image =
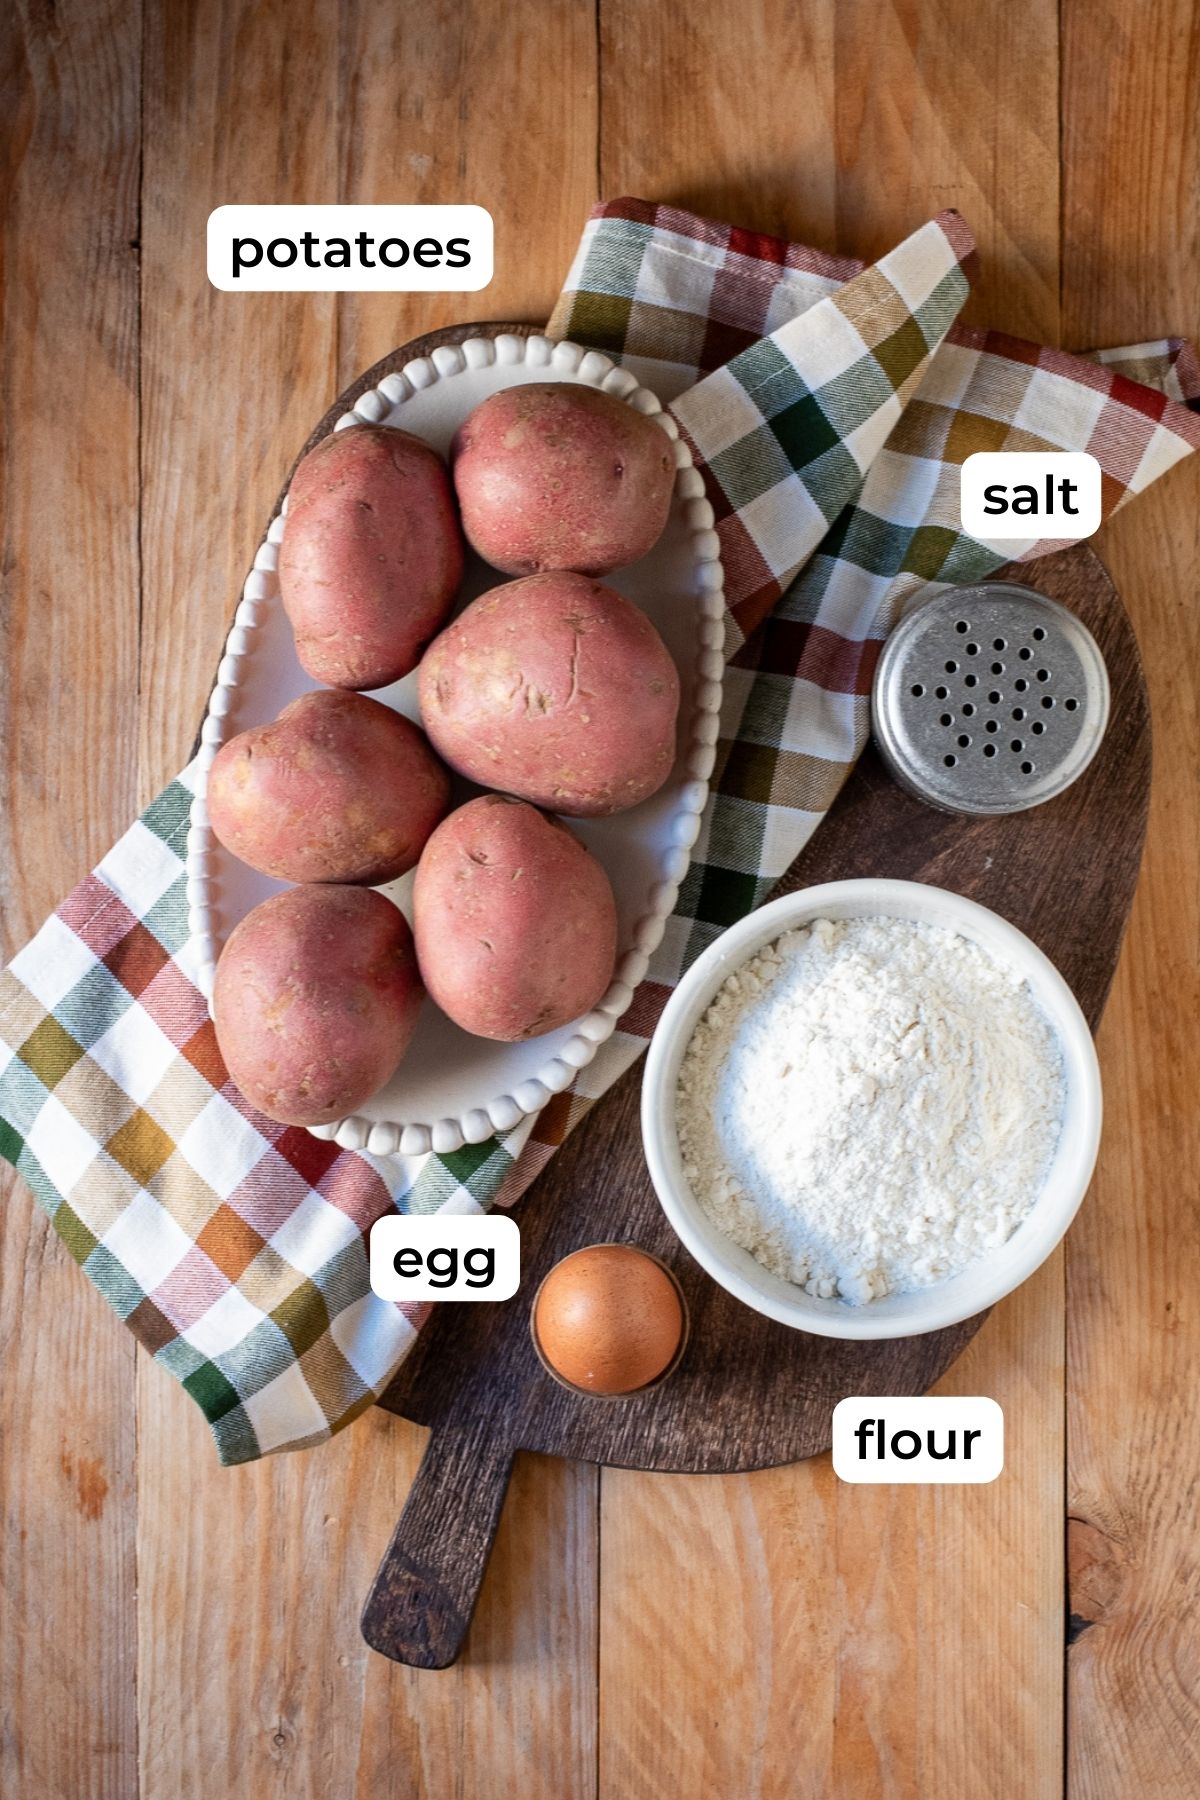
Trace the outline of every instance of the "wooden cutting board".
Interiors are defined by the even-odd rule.
[[[370,1646],[407,1665],[439,1669],[452,1663],[465,1637],[518,1448],[646,1470],[705,1472],[748,1470],[803,1459],[829,1447],[832,1406],[849,1393],[920,1394],[952,1364],[982,1323],[982,1316],[928,1336],[875,1343],[848,1343],[801,1334],[749,1311],[710,1280],[675,1240],[651,1188],[639,1143],[639,1064],[598,1103],[515,1209],[522,1240],[522,1285],[516,1298],[506,1304],[447,1304],[438,1308],[381,1404],[432,1430],[427,1452],[363,1612],[362,1630]],[[1148,809],[1151,756],[1149,709],[1137,644],[1121,601],[1095,553],[1083,545],[1014,574],[1066,604],[1090,626],[1105,656],[1112,686],[1112,723],[1087,774],[1057,800],[1024,815],[978,822],[939,814],[900,792],[868,749],[828,817],[777,891],[855,876],[901,877],[947,887],[991,907],[1025,931],[1058,964],[1094,1029],[1108,995],[1136,882]],[[693,1318],[689,1347],[676,1374],[658,1390],[623,1402],[580,1398],[559,1387],[540,1367],[529,1337],[529,1302],[545,1272],[570,1250],[603,1240],[628,1240],[656,1253],[676,1272]]]

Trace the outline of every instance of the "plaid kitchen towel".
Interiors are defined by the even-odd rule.
[[[515,1200],[588,1107],[641,1052],[673,984],[702,947],[767,893],[819,823],[866,738],[870,679],[881,638],[918,589],[977,580],[1005,561],[1058,548],[1048,541],[994,549],[964,536],[958,524],[958,464],[975,449],[1088,449],[1102,462],[1106,512],[1141,490],[1200,442],[1200,377],[1191,348],[1174,340],[1081,358],[954,324],[967,292],[971,237],[957,214],[940,215],[870,269],[638,200],[599,207],[589,223],[549,331],[605,349],[670,403],[704,480],[693,504],[720,537],[727,583],[727,676],[711,803],[662,945],[618,1030],[572,1087],[503,1139],[409,1162],[346,1151],[257,1115],[228,1080],[188,954],[184,862],[195,766],[171,784],[0,976],[0,1149],[24,1174],[75,1258],[148,1349],[202,1405],[225,1463],[314,1443],[347,1424],[384,1390],[423,1317],[375,1299],[368,1286],[366,1236],[387,1208],[470,1210]]]

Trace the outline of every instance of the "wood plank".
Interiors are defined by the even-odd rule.
[[[141,1473],[140,1600],[143,1642],[143,1792],[149,1800],[221,1800],[238,1795],[308,1797],[397,1795],[405,1800],[469,1800],[519,1791],[546,1800],[586,1795],[594,1784],[595,1608],[589,1573],[595,1557],[595,1472],[555,1461],[522,1458],[513,1477],[511,1509],[498,1537],[468,1655],[446,1676],[402,1669],[369,1651],[358,1632],[358,1613],[379,1553],[411,1482],[425,1435],[374,1408],[334,1442],[315,1451],[226,1471],[215,1469],[207,1430],[195,1407],[164,1371],[141,1358],[139,1382],[143,1443],[152,1425],[167,1448],[144,1459]]]
[[[488,290],[464,295],[345,295],[339,300],[339,387],[408,338],[457,321],[494,318],[545,319],[560,286],[593,195],[596,143],[594,18],[586,6],[518,0],[500,10],[486,0],[353,8],[344,27],[340,197],[351,202],[383,199],[478,203],[491,210],[496,226],[496,273]],[[565,1800],[591,1793],[595,1780],[598,1479],[596,1472],[542,1458],[518,1459],[506,1510],[466,1658],[448,1674],[400,1670],[369,1652],[359,1781],[369,1793],[399,1759],[414,1772],[414,1792],[471,1797],[481,1789]],[[358,1538],[369,1560],[381,1557],[396,1519],[373,1516]],[[423,1450],[424,1435],[400,1425],[405,1493]],[[355,1590],[361,1604],[371,1576]]]
[[[837,248],[848,254],[876,257],[941,207],[958,207],[976,234],[981,259],[974,290],[963,317],[971,323],[999,325],[1010,332],[1056,342],[1058,291],[1058,23],[1056,6],[1045,0],[982,8],[908,2],[882,16],[874,0],[854,0],[835,6]]]
[[[536,1800],[584,1800],[595,1792],[597,1741],[597,1564],[598,1470],[554,1459],[522,1456],[516,1460],[507,1505],[482,1590],[467,1651],[450,1671],[406,1669],[366,1649],[360,1638],[353,1654],[365,1659],[364,1724],[354,1794],[366,1800],[386,1791],[398,1768],[406,1771],[405,1800],[482,1800],[520,1794]],[[367,1550],[365,1534],[356,1533],[356,1565],[344,1578],[361,1598]],[[396,1487],[406,1491],[416,1463],[405,1455]],[[415,1434],[397,1421],[396,1436],[406,1448]]]
[[[341,110],[341,197],[351,202],[474,203],[489,209],[495,222],[495,276],[489,287],[473,294],[342,295],[339,307],[339,389],[392,348],[425,332],[473,320],[510,318],[543,323],[558,293],[595,194],[597,115],[595,19],[592,6],[571,0],[515,0],[500,7],[487,0],[405,0],[390,9],[361,3],[345,10],[343,65],[348,72]]]
[[[978,1792],[981,1743],[995,1792],[1054,1793],[1062,1783],[1062,1278],[1060,1257],[1000,1308],[951,1377],[948,1391],[989,1393],[1007,1408],[1010,1468],[991,1489],[838,1489],[824,1463],[687,1484],[688,1529],[661,1530],[664,1484],[606,1470],[602,1478],[601,1651],[602,1796],[701,1790],[715,1774],[740,1795]],[[745,12],[707,15],[704,33],[683,34],[662,14],[618,0],[602,7],[602,190],[677,199],[755,226],[798,234],[843,253],[875,255],[938,207],[959,205],[985,253],[980,302],[997,324],[1057,338],[1057,15],[1048,0],[1004,8],[882,8],[861,4],[762,11],[761,61],[747,55]],[[728,1639],[752,1644],[769,1631],[774,1655],[753,1660],[730,1705]],[[749,1570],[706,1551],[708,1545],[751,1547]],[[801,1521],[758,1551],[760,1520]],[[634,1630],[641,1609],[654,1600],[658,1629]],[[679,1663],[669,1685],[658,1672],[666,1655]],[[771,68],[768,84],[748,78],[755,67]]]
[[[301,5],[225,0],[219,5],[187,4],[154,10],[147,18],[142,313],[143,552],[145,569],[138,748],[141,802],[145,804],[186,761],[236,599],[283,477],[333,386],[336,357],[336,296],[218,293],[206,281],[205,228],[208,212],[219,203],[336,199],[337,11],[320,0]]]
[[[143,538],[145,593],[139,745],[141,798],[146,801],[185,760],[232,609],[281,477],[331,388],[336,360],[335,302],[331,296],[223,294],[208,287],[205,269],[205,222],[211,207],[228,201],[335,200],[338,45],[335,8],[229,0],[153,9],[146,27],[143,255]],[[337,1658],[354,1655],[354,1608],[339,1584],[344,1537],[371,1516],[379,1486],[388,1487],[394,1469],[369,1432],[331,1450],[233,1473],[219,1469],[203,1416],[165,1371],[138,1355],[140,1785],[151,1800],[244,1794],[326,1795],[333,1769],[353,1768],[360,1716],[355,1672]]]
[[[350,370],[403,340],[410,317],[450,318],[469,300],[486,316],[501,291],[510,307],[546,315],[589,196],[594,147],[584,107],[568,163],[507,156],[516,116],[532,142],[569,135],[560,87],[530,77],[543,58],[590,80],[595,42],[587,16],[565,7],[503,19],[505,42],[519,25],[520,55],[497,54],[500,17],[487,7],[362,9],[280,3],[166,10],[147,37],[145,461],[148,608],[140,746],[143,793],[151,793],[186,754],[236,591],[284,472],[336,390],[339,360]],[[201,1415],[162,1371],[139,1359],[142,1769],[147,1796],[367,1793],[475,1796],[484,1781],[554,1800],[588,1792],[594,1783],[596,1474],[527,1458],[514,1476],[514,1511],[483,1593],[471,1654],[450,1678],[402,1672],[369,1652],[358,1634],[358,1611],[420,1458],[422,1433],[376,1414],[326,1448],[248,1469],[218,1470]],[[434,199],[491,203],[498,222],[497,284],[481,295],[456,297],[231,296],[206,289],[202,258],[204,216],[220,201]],[[559,239],[525,243],[506,165],[530,214],[564,220]]]
[[[1147,852],[1124,959],[1101,1039],[1107,1119],[1104,1152],[1092,1197],[1068,1243],[1068,1510],[1074,1640],[1068,1658],[1069,1791],[1074,1800],[1113,1800],[1135,1792],[1182,1800],[1200,1790],[1200,1668],[1194,1624],[1200,1581],[1196,1549],[1195,1486],[1200,1430],[1189,1402],[1200,1341],[1200,1320],[1186,1284],[1200,1247],[1200,1119],[1194,1091],[1195,1027],[1200,994],[1200,801],[1195,757],[1200,735],[1200,626],[1193,597],[1200,544],[1200,470],[1192,460],[1113,522],[1105,545],[1139,631],[1154,711],[1157,762]],[[1063,329],[1069,345],[1123,343],[1172,331],[1200,335],[1200,264],[1193,227],[1200,194],[1200,119],[1196,102],[1194,9],[1187,4],[1067,1],[1064,11],[1064,202]]]
[[[138,590],[137,508],[139,7],[63,0],[49,21],[39,8],[7,8],[0,26],[0,111],[6,126],[0,157],[0,411],[3,419],[0,584],[6,662],[0,696],[3,797],[0,803],[0,892],[4,958],[13,953],[112,841],[132,808]],[[0,1508],[0,1792],[58,1800],[134,1793],[136,1766],[133,1345],[83,1279],[21,1181],[7,1172],[0,1186]]]

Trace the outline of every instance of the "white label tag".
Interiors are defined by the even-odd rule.
[[[472,1300],[505,1301],[516,1295],[520,1280],[520,1236],[516,1221],[502,1214],[437,1214],[416,1216],[388,1215],[375,1222],[370,1235],[370,1287],[380,1298],[392,1301]]]
[[[1099,529],[1102,514],[1101,471],[1097,458],[1086,452],[975,452],[962,464],[960,510],[963,529],[983,542],[1021,540],[1086,538]]]
[[[834,1408],[832,1453],[834,1470],[847,1483],[989,1483],[998,1477],[1004,1465],[1004,1421],[1001,1407],[991,1397],[850,1397]]]
[[[210,284],[224,291],[363,291],[477,291],[489,285],[493,272],[493,221],[486,209],[473,205],[270,205],[266,206],[224,205],[210,213],[207,228],[207,268]]]

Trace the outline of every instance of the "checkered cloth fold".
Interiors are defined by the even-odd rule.
[[[976,581],[1015,555],[1029,559],[1059,546],[1048,541],[989,548],[959,528],[959,464],[974,450],[1088,449],[1101,461],[1106,514],[1146,486],[1200,442],[1200,373],[1191,347],[1175,339],[1082,358],[955,324],[968,290],[971,236],[957,214],[941,214],[871,268],[636,200],[618,200],[592,214],[549,331],[608,351],[669,403],[698,463],[726,569],[728,668],[712,798],[664,940],[620,1028],[571,1087],[514,1132],[450,1156],[385,1160],[342,1150],[257,1115],[226,1077],[186,943],[185,854],[194,767],[171,784],[0,976],[0,1149],[25,1176],[71,1253],[151,1353],[178,1378],[203,1408],[225,1463],[318,1442],[344,1426],[382,1392],[413,1340],[424,1313],[379,1301],[368,1289],[367,1233],[387,1208],[472,1210],[515,1201],[584,1112],[640,1054],[675,981],[713,937],[763,898],[817,826],[866,739],[870,679],[882,639],[917,590]]]

